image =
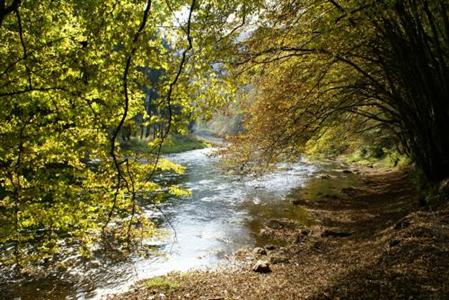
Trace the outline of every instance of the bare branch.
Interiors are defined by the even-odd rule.
[[[192,16],[194,9],[196,0],[192,0],[189,13],[186,32],[187,36],[188,46],[182,53],[182,57],[179,66],[178,70],[175,77],[171,83],[170,83],[168,92],[166,98],[169,114],[168,118],[167,127],[165,131],[162,135],[162,139],[165,139],[168,135],[171,128],[172,122],[172,106],[171,101],[174,88],[178,81],[180,77],[187,59],[187,54],[193,47],[191,33],[191,26]]]

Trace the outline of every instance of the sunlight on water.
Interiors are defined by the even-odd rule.
[[[162,208],[170,213],[169,219],[164,221],[164,226],[172,232],[165,241],[165,246],[161,249],[165,256],[154,259],[136,259],[132,265],[133,274],[127,281],[125,285],[120,286],[122,291],[137,280],[153,276],[165,274],[172,271],[184,271],[194,268],[208,268],[216,266],[228,255],[245,246],[253,246],[257,244],[256,236],[261,225],[265,219],[278,215],[269,213],[279,209],[279,204],[292,189],[301,187],[310,176],[317,171],[317,167],[304,161],[293,164],[280,164],[280,170],[257,178],[232,176],[223,174],[216,166],[217,158],[209,156],[215,149],[209,148],[182,153],[167,156],[173,161],[186,166],[186,173],[178,178],[178,184],[192,190],[192,197],[180,200],[174,200]],[[98,295],[118,291],[115,285],[97,290]],[[147,215],[154,217],[154,213],[150,208]],[[254,206],[263,207],[263,212],[255,208]]]
[[[98,262],[86,269],[74,268],[72,273],[82,279],[75,286],[67,287],[61,277],[53,283],[47,282],[49,290],[54,284],[62,293],[54,299],[101,299],[107,294],[123,292],[138,280],[175,271],[186,271],[192,269],[212,268],[225,261],[230,254],[243,247],[262,245],[267,242],[257,235],[266,220],[271,218],[288,217],[301,221],[305,216],[301,208],[293,206],[288,199],[288,195],[304,185],[307,179],[318,171],[318,167],[304,160],[291,164],[281,164],[279,170],[257,178],[249,176],[245,177],[224,174],[216,165],[218,159],[210,155],[215,149],[202,149],[166,156],[171,160],[187,167],[185,174],[176,176],[171,175],[170,180],[193,191],[191,197],[180,199],[170,199],[160,206],[161,212],[150,205],[145,206],[144,210],[149,217],[157,221],[167,234],[162,238],[145,240],[144,244],[157,249],[157,253],[146,257],[134,256],[123,261]],[[41,287],[43,283],[34,283]],[[21,286],[22,292],[27,287]],[[29,285],[30,291],[35,287]]]

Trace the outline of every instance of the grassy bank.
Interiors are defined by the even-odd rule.
[[[367,166],[371,166],[385,168],[400,168],[408,166],[411,162],[410,158],[405,155],[400,154],[396,151],[388,149],[382,149],[381,151],[377,152],[368,151],[364,149],[360,150],[357,150],[349,154],[340,156],[342,159],[350,163],[354,163],[358,165]]]
[[[177,153],[210,147],[211,145],[205,141],[196,138],[196,137],[189,135],[170,135],[164,142],[161,148],[161,154],[168,154]],[[133,151],[139,153],[155,153],[157,149],[151,148],[146,140],[136,138],[132,138],[123,144],[122,148],[129,151]]]

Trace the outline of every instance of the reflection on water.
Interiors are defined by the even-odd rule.
[[[327,186],[325,180],[310,177],[318,171],[318,167],[304,161],[282,166],[279,171],[258,178],[233,176],[224,174],[216,167],[216,158],[209,157],[211,148],[170,155],[170,159],[187,167],[185,174],[177,176],[174,180],[182,186],[191,189],[192,193],[191,197],[182,199],[171,199],[162,205],[163,214],[150,205],[145,206],[146,213],[153,218],[162,218],[161,226],[169,232],[163,239],[143,241],[148,245],[158,247],[160,255],[152,255],[146,258],[135,256],[123,261],[102,261],[74,270],[85,279],[75,284],[69,284],[57,279],[18,285],[10,289],[10,296],[25,299],[65,299],[101,298],[107,294],[121,292],[140,279],[163,274],[173,271],[183,271],[194,268],[210,268],[225,260],[227,255],[243,247],[261,245],[268,242],[258,237],[258,233],[268,219],[288,217],[304,223],[309,222],[305,213],[300,207],[292,205],[290,200],[296,197],[312,198],[321,193],[332,193],[335,186]],[[344,185],[354,180],[348,175]],[[307,188],[303,188],[307,179]]]

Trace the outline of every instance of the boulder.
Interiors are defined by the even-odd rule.
[[[270,265],[268,261],[260,260],[258,260],[254,265],[252,269],[254,272],[263,273],[267,273],[271,272],[271,270]]]

